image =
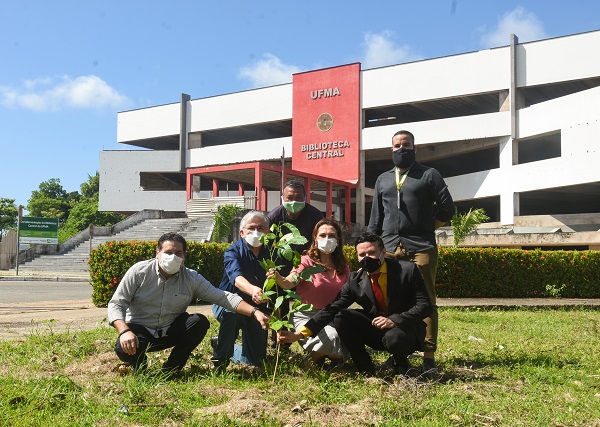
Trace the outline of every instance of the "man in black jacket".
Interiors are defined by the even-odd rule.
[[[295,332],[281,331],[278,335],[279,342],[293,342],[316,334],[326,325],[332,321],[342,341],[349,350],[355,366],[358,371],[371,375],[375,373],[375,368],[365,346],[378,350],[385,350],[393,354],[397,374],[405,374],[409,367],[407,356],[423,348],[426,326],[423,320],[430,314],[432,307],[421,273],[415,264],[407,261],[398,261],[384,258],[385,250],[382,239],[375,234],[365,233],[359,237],[356,243],[356,251],[361,267],[357,272],[352,272],[335,300],[321,310],[301,328]],[[354,303],[360,305],[361,309],[348,309]]]
[[[414,262],[419,268],[432,303],[432,312],[426,320],[427,330],[425,340],[423,366],[425,372],[434,373],[438,370],[434,356],[437,348],[438,318],[435,287],[438,259],[438,252],[435,234],[435,230],[450,221],[455,212],[455,207],[448,188],[441,175],[436,169],[421,164],[416,161],[416,148],[413,134],[405,130],[395,133],[392,139],[392,158],[395,165],[393,169],[383,173],[377,179],[374,190],[371,215],[367,231],[381,236],[387,251],[387,257]]]

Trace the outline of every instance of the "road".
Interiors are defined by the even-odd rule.
[[[91,299],[92,288],[89,282],[26,281],[11,281],[1,280],[0,285],[0,340],[23,338],[32,334],[53,332],[57,333],[71,331],[75,332],[94,329],[101,325],[106,325],[107,308],[98,308],[93,305]],[[189,313],[202,313],[207,316],[212,315],[209,305],[190,306]]]

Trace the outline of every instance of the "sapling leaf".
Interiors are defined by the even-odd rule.
[[[286,245],[278,247],[278,254],[279,256],[284,258],[289,261],[292,261],[294,257],[294,252],[295,252],[289,245]]]
[[[285,298],[283,295],[278,297],[277,298],[274,305],[274,309],[277,310],[283,303],[285,299]]]
[[[299,271],[300,278],[301,278],[306,281],[312,281],[312,275],[326,271],[326,268],[320,265],[314,265],[312,266],[308,266],[304,268],[300,273]]]
[[[259,262],[259,263],[264,270],[268,272],[269,270],[277,267],[275,262],[273,260],[266,258],[260,261]]]
[[[296,300],[301,301],[301,298],[295,291],[291,290],[286,290],[284,291],[287,296],[288,299],[292,299]]]
[[[269,324],[270,328],[276,331],[278,331],[284,327],[285,322],[279,319],[277,320],[273,320],[273,318],[271,322],[269,322]]]
[[[263,295],[267,296],[268,297],[272,295],[273,295],[278,293],[274,291],[266,291],[262,293],[264,294]]]
[[[271,276],[273,277],[267,277],[263,285],[263,289],[266,293],[266,291],[270,291],[276,284],[276,281],[275,276]]]
[[[312,304],[301,304],[294,310],[297,311],[306,311],[313,310],[314,308]]]

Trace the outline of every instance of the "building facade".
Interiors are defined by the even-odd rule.
[[[252,196],[257,208],[269,210],[278,204],[282,178],[296,177],[308,183],[311,203],[341,220],[359,224],[367,224],[376,176],[391,168],[391,135],[404,128],[415,135],[418,161],[441,171],[460,211],[483,207],[491,220],[472,244],[511,246],[569,246],[600,250],[600,55],[600,31],[522,43],[513,35],[508,46],[366,70],[353,64],[294,75],[293,83],[193,100],[182,94],[181,102],[118,113],[117,141],[138,149],[100,152],[100,211],[134,212],[143,209],[189,212],[194,201],[221,196]]]

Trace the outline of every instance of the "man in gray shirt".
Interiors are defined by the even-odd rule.
[[[115,346],[115,351],[119,359],[132,365],[136,370],[146,365],[146,352],[162,350],[173,347],[170,355],[162,368],[164,372],[178,372],[183,368],[192,352],[201,342],[209,328],[209,320],[201,314],[190,315],[186,311],[191,302],[197,299],[222,306],[229,310],[251,317],[260,323],[263,329],[267,329],[267,316],[251,305],[243,301],[240,296],[216,288],[199,273],[183,266],[187,244],[181,235],[174,233],[167,233],[159,238],[156,258],[136,263],[125,274],[108,305],[108,320],[110,325],[114,326],[119,334]]]

